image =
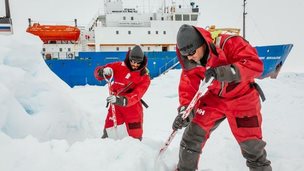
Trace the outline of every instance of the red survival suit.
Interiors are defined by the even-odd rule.
[[[181,143],[180,156],[178,166],[179,170],[195,170],[197,166],[201,150],[205,144],[211,133],[223,120],[227,118],[230,127],[233,134],[241,148],[243,156],[247,159],[247,165],[249,168],[270,167],[270,162],[266,158],[266,154],[264,147],[266,144],[262,139],[261,123],[262,119],[260,111],[261,109],[259,94],[252,84],[254,83],[254,79],[260,76],[263,71],[263,64],[258,57],[256,49],[251,46],[246,40],[239,36],[234,36],[223,34],[218,37],[214,43],[209,32],[203,28],[195,27],[207,43],[207,58],[204,64],[201,65],[197,64],[193,65],[188,63],[189,61],[186,56],[182,56],[179,51],[178,46],[176,51],[182,68],[179,87],[179,98],[180,106],[188,106],[197,91],[201,80],[203,81],[206,68],[231,64],[238,68],[241,78],[240,82],[220,82],[215,79],[208,88],[207,92],[199,101],[196,105],[194,111],[195,115],[192,121],[185,131]],[[192,153],[188,153],[190,150]]]
[[[127,100],[127,106],[121,106],[115,105],[116,117],[117,121],[117,125],[126,124],[127,131],[129,135],[135,138],[141,139],[143,132],[143,108],[140,100],[143,96],[148,88],[150,84],[150,78],[146,67],[147,63],[147,57],[145,56],[143,62],[137,70],[132,70],[129,60],[129,52],[128,52],[124,61],[122,62],[118,62],[110,63],[104,66],[100,66],[95,69],[94,75],[97,80],[102,80],[105,78],[98,76],[98,70],[102,68],[108,67],[112,68],[114,74],[113,79],[114,81],[110,88],[113,94],[119,96],[124,96]],[[112,117],[112,110],[109,108],[107,116],[105,122],[105,128],[109,128],[113,127],[113,122],[110,118]]]

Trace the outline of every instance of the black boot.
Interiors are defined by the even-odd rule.
[[[105,128],[103,131],[103,134],[101,138],[102,139],[108,138],[108,135]]]

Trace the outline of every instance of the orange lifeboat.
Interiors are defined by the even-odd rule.
[[[49,41],[56,41],[60,40],[67,41],[77,41],[79,37],[80,33],[80,31],[77,27],[62,25],[41,25],[38,23],[34,23],[33,25],[28,27],[26,31],[27,32],[40,37],[41,40],[45,43],[46,43]]]

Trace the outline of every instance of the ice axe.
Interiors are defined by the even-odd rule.
[[[108,79],[107,77],[103,72],[103,75],[104,79],[107,83],[109,91],[109,95],[112,95],[113,94],[111,90],[111,84],[113,80],[114,73],[112,69],[113,68],[109,68],[111,69],[111,73],[112,73],[110,77]],[[110,118],[113,122],[115,130],[117,127],[117,122],[116,115],[115,106],[112,104],[110,104],[110,106],[112,113],[112,117]]]
[[[209,84],[210,85],[214,79],[214,77],[210,77],[212,78],[207,82],[204,81],[206,80],[201,81],[200,85],[198,90],[192,99],[185,112],[182,116],[183,120],[187,118],[199,99],[207,92]],[[174,138],[177,133],[178,129],[175,130],[174,129],[160,150],[158,156],[158,158],[164,153]]]

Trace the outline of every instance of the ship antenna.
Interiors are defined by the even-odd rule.
[[[10,0],[5,0],[6,14],[6,18],[10,18],[11,17],[10,14],[9,1]]]
[[[245,32],[246,34],[245,29],[246,29],[245,24],[246,19],[245,18],[247,14],[246,9],[246,4],[247,4],[246,0],[244,0],[243,3],[243,37],[245,38],[246,35]]]
[[[28,18],[29,26],[30,28],[31,26],[31,18]]]
[[[164,0],[163,3],[163,13],[166,13],[166,10],[165,12],[166,8],[166,0]]]

